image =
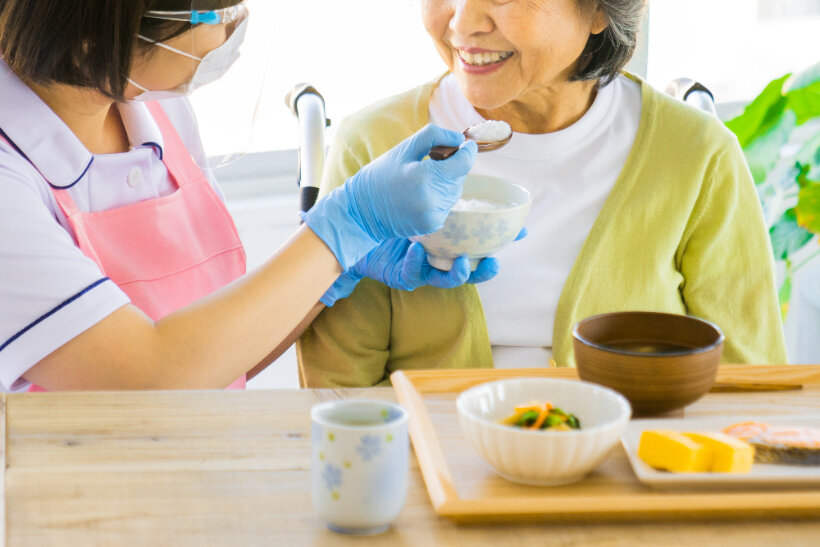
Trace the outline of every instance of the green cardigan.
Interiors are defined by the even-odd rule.
[[[786,364],[786,353],[776,293],[772,253],[754,184],[736,138],[718,120],[670,98],[635,77],[642,87],[641,119],[632,150],[568,277],[558,303],[553,332],[553,356],[560,366],[574,366],[571,332],[577,322],[592,315],[619,310],[646,310],[695,315],[718,324],[725,334],[724,362]],[[383,383],[396,369],[492,367],[492,358],[483,312],[476,288],[469,285],[450,290],[425,287],[412,292],[393,290],[371,280],[363,280],[350,297],[323,311],[297,344],[301,383],[310,387],[369,386]],[[327,194],[364,166],[428,123],[429,98],[439,80],[375,104],[348,118],[339,126],[326,162],[321,194]]]

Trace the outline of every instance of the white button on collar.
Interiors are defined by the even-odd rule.
[[[142,182],[143,177],[142,170],[138,167],[134,166],[136,167],[132,167],[128,174],[127,181],[128,185],[132,188],[136,188],[140,186]]]

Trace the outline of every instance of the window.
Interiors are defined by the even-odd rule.
[[[247,40],[255,40],[263,46],[248,48],[252,54],[273,44],[272,57],[251,151],[294,149],[298,147],[298,128],[295,119],[285,105],[284,96],[295,83],[310,82],[325,96],[328,117],[337,121],[370,104],[428,81],[446,69],[423,28],[417,0],[303,0],[288,2],[276,2],[269,0],[247,0],[252,15]],[[209,95],[206,88],[196,94],[193,99],[200,117],[220,107],[220,97]],[[242,85],[242,80],[232,71],[228,76],[239,89]],[[260,27],[273,36],[259,36]]]
[[[662,90],[673,78],[685,76],[699,81],[712,90],[717,102],[746,102],[758,94],[768,82],[789,72],[800,71],[820,61],[818,38],[820,34],[820,0],[689,0],[685,3],[669,0],[650,1],[648,27],[648,81]]]

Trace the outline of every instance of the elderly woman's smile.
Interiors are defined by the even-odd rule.
[[[468,73],[479,74],[488,73],[498,69],[508,59],[515,53],[511,51],[496,51],[479,48],[461,48],[457,50],[462,64],[463,70]]]
[[[422,12],[424,23],[440,54],[456,77],[463,92],[474,107],[486,117],[508,121],[516,131],[532,133],[554,131],[572,123],[588,108],[593,88],[592,82],[569,82],[590,36],[602,32],[607,26],[606,17],[586,0],[514,0],[503,2],[484,0],[422,0]],[[564,113],[551,112],[555,103],[561,103]],[[552,121],[550,125],[527,123],[547,118]],[[522,112],[531,110],[534,114],[521,116]]]

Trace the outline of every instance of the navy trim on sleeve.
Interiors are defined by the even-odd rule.
[[[2,352],[5,348],[32,328],[61,309],[73,302],[104,282],[109,280],[108,276],[97,281],[63,302],[51,310],[41,316],[18,332],[0,346],[0,352]]]

